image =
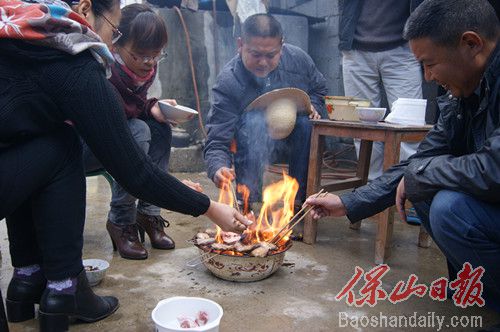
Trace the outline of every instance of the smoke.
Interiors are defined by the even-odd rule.
[[[275,149],[276,142],[269,137],[267,127],[264,111],[260,110],[252,110],[244,113],[241,117],[238,126],[238,130],[236,134],[237,150],[234,159],[237,183],[246,185],[250,191],[250,202],[257,202],[261,201],[262,189],[262,179],[265,167],[271,160],[272,153]]]

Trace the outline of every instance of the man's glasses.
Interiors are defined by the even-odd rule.
[[[106,16],[101,14],[101,15],[112,28],[113,29],[112,36],[112,43],[114,44],[122,37],[122,33],[120,31]]]
[[[155,56],[138,56],[134,54],[130,51],[125,48],[123,48],[134,60],[135,61],[140,61],[145,64],[153,62],[158,62],[166,58],[168,54],[167,54],[163,49],[161,53]]]

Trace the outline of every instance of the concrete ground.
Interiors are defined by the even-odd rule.
[[[374,306],[355,307],[347,305],[345,299],[338,301],[334,298],[352,277],[357,265],[367,271],[373,267],[375,223],[366,221],[359,231],[349,229],[346,218],[320,220],[318,242],[313,246],[296,242],[286,254],[285,259],[286,264],[267,280],[251,283],[236,283],[217,279],[203,267],[187,268],[186,262],[198,256],[197,249],[187,242],[198,230],[211,225],[206,217],[195,218],[167,211],[162,212],[164,217],[172,222],[168,232],[176,241],[176,249],[169,251],[151,249],[150,242],[146,240],[149,258],[142,261],[125,260],[114,252],[105,225],[111,190],[103,177],[87,178],[88,190],[87,217],[83,258],[100,258],[108,260],[111,265],[103,282],[94,289],[98,294],[118,296],[121,306],[115,314],[105,320],[92,324],[76,324],[71,326],[71,331],[155,331],[150,313],[159,300],[173,296],[202,296],[218,302],[225,310],[219,331],[414,331],[439,331],[438,321],[431,317],[444,316],[444,325],[441,330],[454,331],[478,331],[479,327],[469,327],[473,320],[478,319],[484,328],[500,322],[500,317],[487,309],[475,307],[464,309],[457,307],[449,300],[442,302],[433,300],[426,294],[423,298],[413,297],[406,301],[395,304],[381,300]],[[413,273],[418,276],[420,282],[428,285],[436,279],[447,276],[445,259],[434,244],[427,249],[417,247],[418,228],[396,221],[393,239],[393,254],[388,262],[391,269],[383,278],[383,288],[390,293],[398,281],[405,280]],[[4,221],[0,225],[0,241],[2,256],[0,275],[0,286],[4,295],[12,273],[5,225]],[[210,197],[216,198],[217,190],[203,173],[175,174],[180,178],[189,178],[202,184]],[[12,331],[38,331],[37,320],[9,325]],[[403,320],[399,325],[393,320],[399,315],[410,317],[405,328]],[[384,325],[376,327],[370,326],[376,319],[381,320]],[[364,284],[360,281],[356,287],[356,298],[362,297],[357,291]],[[452,327],[456,322],[464,324]]]

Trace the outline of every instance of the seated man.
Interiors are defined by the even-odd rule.
[[[486,0],[426,0],[412,13],[405,26],[404,35],[416,57],[424,66],[426,80],[435,81],[450,91],[448,96],[440,101],[441,114],[438,122],[419,146],[417,153],[405,161],[387,170],[383,175],[364,186],[340,196],[332,195],[322,198],[310,198],[305,202],[316,206],[311,217],[346,215],[353,222],[366,218],[396,203],[400,215],[405,220],[404,203],[407,198],[413,203],[427,230],[447,258],[451,281],[456,279],[456,274],[467,261],[475,268],[481,266],[486,270],[481,279],[484,286],[483,299],[495,310],[500,311],[500,104],[500,47],[498,43],[500,32],[499,22],[494,10]]]
[[[291,152],[289,158],[289,175],[297,179],[300,187],[296,198],[303,202],[305,198],[310,144],[311,125],[309,118],[320,118],[319,112],[325,115],[324,97],[327,92],[323,75],[318,71],[310,57],[298,47],[283,43],[282,29],[278,21],[269,14],[255,14],[246,19],[242,27],[242,36],[238,40],[238,54],[224,68],[219,75],[213,88],[212,104],[207,119],[208,136],[204,152],[209,176],[219,188],[223,181],[236,179],[238,183],[246,185],[250,191],[249,203],[261,201],[262,174],[272,152],[286,146]],[[287,87],[297,88],[306,92],[312,101],[312,112],[309,116],[298,114],[295,126],[291,134],[283,140],[272,140],[267,133],[263,111],[245,111],[246,107],[255,99],[261,95],[272,90]],[[229,150],[234,138],[236,145],[236,152]],[[232,169],[233,152],[235,171]]]

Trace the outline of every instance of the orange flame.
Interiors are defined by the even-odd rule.
[[[266,187],[263,193],[263,204],[258,217],[250,229],[245,230],[246,235],[245,242],[252,243],[270,241],[282,227],[290,221],[294,214],[294,203],[299,186],[297,180],[283,173],[283,179]],[[234,206],[235,205],[232,183],[229,181],[223,184],[219,194],[219,202]],[[238,185],[238,192],[242,194],[244,201],[244,212],[249,218],[250,216],[248,208],[248,198],[250,193],[247,187],[242,185]],[[221,235],[221,230],[217,226],[216,242],[223,243]],[[279,243],[288,242],[288,236],[285,236]]]
[[[243,203],[243,214],[247,215],[250,211],[249,210],[249,204],[248,202],[250,194],[250,191],[247,186],[240,184],[238,184],[237,187],[237,192],[241,194],[242,195]]]
[[[230,152],[234,154],[236,154],[237,150],[237,144],[235,139],[234,138],[231,142],[230,147]]]

